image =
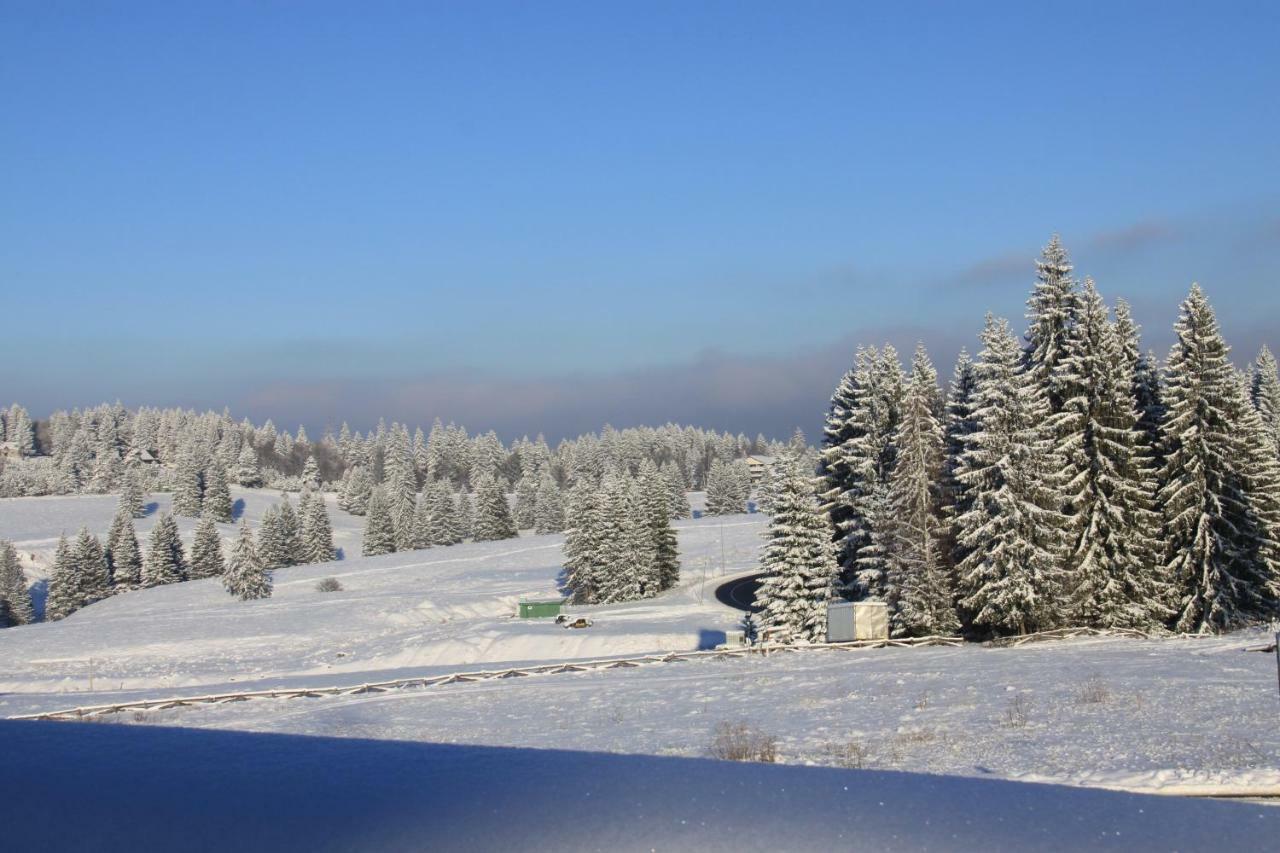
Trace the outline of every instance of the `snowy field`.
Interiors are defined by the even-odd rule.
[[[1018,648],[931,648],[804,652],[760,658],[686,661],[636,669],[561,674],[352,697],[270,700],[119,715],[115,722],[290,734],[689,757],[706,756],[717,725],[740,722],[777,741],[779,762],[1160,790],[1280,785],[1280,716],[1274,656],[1244,650],[1267,641],[1262,631],[1198,640],[1095,639],[1045,643]],[[677,523],[684,568],[682,585],[657,600],[587,609],[596,624],[588,630],[566,630],[549,621],[512,618],[518,599],[556,595],[562,536],[531,536],[279,570],[273,598],[252,602],[232,601],[213,580],[128,593],[88,607],[63,621],[0,631],[0,717],[136,698],[281,687],[341,685],[502,665],[690,650],[715,645],[742,615],[715,602],[714,586],[754,568],[765,517],[751,515]],[[115,498],[73,497],[0,501],[0,536],[16,539],[22,551],[48,554],[61,528],[106,530]],[[360,521],[333,509],[336,542],[357,555]],[[234,495],[254,519],[277,495],[243,489]],[[320,594],[314,584],[327,576],[340,580],[343,591]]]

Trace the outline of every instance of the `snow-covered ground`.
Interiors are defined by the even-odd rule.
[[[968,647],[805,652],[778,656],[677,662],[637,669],[558,674],[353,697],[269,700],[118,716],[117,721],[282,733],[683,756],[706,756],[717,724],[742,722],[777,741],[782,762],[1153,789],[1280,786],[1280,713],[1274,656],[1243,650],[1267,641],[1267,634],[1254,632],[1209,639],[1098,639],[1043,643],[1015,649]],[[697,649],[717,643],[741,615],[716,603],[712,590],[723,578],[753,569],[765,518],[755,515],[679,522],[684,571],[681,587],[656,600],[592,609],[593,628],[569,631],[548,621],[512,618],[518,599],[556,595],[562,537],[532,536],[280,570],[272,599],[234,602],[211,580],[118,595],[59,622],[0,631],[0,716],[147,697],[283,686],[340,685],[490,666]],[[59,530],[87,522],[103,531],[115,507],[113,498],[47,498],[2,502],[0,532],[28,549],[48,548]],[[360,522],[334,510],[337,539],[356,555]],[[264,492],[237,492],[251,518],[276,497]],[[327,576],[340,580],[342,592],[320,593],[314,584]]]

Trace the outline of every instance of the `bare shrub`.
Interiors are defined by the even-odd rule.
[[[855,740],[851,740],[845,743],[827,743],[822,751],[833,765],[850,769],[863,769],[868,765],[870,758],[869,750],[860,742]]]
[[[723,760],[775,763],[777,756],[777,741],[774,737],[751,729],[746,723],[732,723],[722,722],[716,726],[715,733],[709,750],[712,757]]]
[[[319,581],[315,587],[316,591],[323,593],[340,591],[344,590],[341,584],[336,578],[328,577]]]
[[[930,700],[930,695],[928,691],[923,691],[917,698],[915,705],[916,710],[924,710],[928,707]]]
[[[1095,674],[1082,683],[1076,694],[1076,701],[1080,704],[1105,704],[1111,699],[1111,690],[1100,676]]]
[[[1021,728],[1027,725],[1031,709],[1031,700],[1026,695],[1019,693],[1011,699],[1005,713],[1005,724],[1012,728]]]

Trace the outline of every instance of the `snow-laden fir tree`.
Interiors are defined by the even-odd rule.
[[[823,642],[826,634],[826,611],[835,563],[830,516],[820,506],[815,497],[812,476],[793,459],[785,459],[778,464],[774,513],[766,530],[761,565],[765,575],[757,595],[757,603],[761,605],[760,625],[770,630],[775,640]]]
[[[1169,356],[1164,397],[1167,414],[1162,426],[1163,482],[1158,498],[1164,517],[1163,539],[1166,551],[1166,572],[1175,586],[1175,631],[1207,632],[1224,630],[1274,614],[1274,575],[1265,557],[1268,537],[1250,494],[1250,445],[1262,437],[1259,430],[1253,435],[1241,434],[1245,406],[1239,406],[1240,388],[1212,308],[1199,286],[1194,284],[1174,328],[1178,339]]]
[[[647,573],[656,584],[656,590],[646,590],[648,594],[672,588],[678,583],[680,570],[679,556],[675,531],[671,525],[667,484],[665,478],[651,460],[645,460],[640,466],[638,484],[638,499],[640,512],[648,528],[647,532],[651,549],[652,569]]]
[[[686,519],[691,517],[691,510],[686,489],[686,483],[677,466],[673,460],[668,460],[663,466],[661,470],[668,492],[668,501],[670,517],[674,519]]]
[[[504,490],[497,479],[489,475],[482,475],[475,487],[475,514],[472,529],[473,541],[491,541],[511,538],[517,535]]]
[[[19,560],[16,548],[12,542],[0,540],[0,607],[9,626],[31,624],[34,620],[34,612],[28,584]]]
[[[458,544],[464,540],[458,517],[458,508],[453,490],[448,480],[439,480],[430,484],[423,500],[428,502],[428,516],[429,538],[432,545],[444,546]]]
[[[312,564],[332,561],[335,556],[332,527],[324,497],[320,494],[314,494],[300,506],[302,516],[301,520],[302,526],[301,534],[303,551],[301,560],[307,564]]]
[[[897,424],[903,392],[901,368],[895,349],[887,345],[882,352],[874,348],[858,348],[854,367],[844,376],[833,397],[824,432],[824,447],[820,460],[820,497],[833,525],[840,574],[836,590],[848,598],[882,597],[883,565],[881,548],[873,542],[874,516],[885,516],[885,483],[893,462],[892,434]]]
[[[242,520],[236,542],[227,561],[222,579],[224,587],[231,595],[243,601],[267,598],[271,596],[272,583],[270,574],[257,552],[248,523]]]
[[[1067,331],[1062,357],[1054,371],[1063,393],[1062,410],[1051,422],[1065,466],[1062,475],[1067,549],[1064,562],[1067,624],[1097,627],[1151,628],[1169,616],[1164,604],[1166,594],[1155,571],[1157,553],[1154,535],[1160,519],[1153,509],[1154,475],[1141,448],[1132,380],[1139,356],[1130,321],[1112,326],[1106,307],[1092,280],[1087,278],[1079,300],[1076,321]]]
[[[132,518],[141,518],[146,516],[146,496],[141,484],[139,473],[136,465],[127,467],[122,478],[122,490],[120,498],[120,506],[127,511]]]
[[[342,508],[353,515],[362,516],[366,514],[371,493],[374,487],[373,479],[365,467],[357,464],[351,471],[342,495]]]
[[[599,601],[600,576],[603,570],[600,560],[604,530],[603,518],[604,509],[597,485],[584,478],[575,483],[569,493],[567,520],[569,525],[565,531],[564,560],[564,585],[575,604],[593,604]]]
[[[973,416],[976,375],[973,363],[967,351],[962,348],[953,370],[944,407],[944,453],[940,484],[941,511],[945,522],[943,531],[946,560],[954,579],[954,568],[964,556],[955,538],[956,519],[970,508],[969,491],[957,480],[956,475],[967,438],[976,428]]]
[[[235,479],[241,487],[256,488],[263,486],[263,478],[258,455],[251,441],[245,441],[237,459]]]
[[[969,493],[969,509],[956,519],[957,541],[964,554],[957,570],[961,606],[979,631],[999,633],[1026,633],[1054,626],[1060,596],[1061,526],[1056,472],[1061,466],[1055,457],[1052,434],[1044,427],[1049,405],[1032,372],[1022,370],[1021,351],[1006,322],[988,315],[977,365],[973,415],[975,430],[967,437],[955,478]]]
[[[267,570],[272,570],[292,565],[295,554],[287,522],[281,515],[281,505],[271,505],[265,510],[259,523],[258,537],[255,552]]]
[[[535,527],[537,519],[537,495],[541,478],[536,470],[524,474],[517,483],[515,494],[515,504],[513,514],[515,524],[518,529],[526,530]]]
[[[456,515],[459,531],[464,539],[472,538],[475,519],[475,513],[471,493],[464,487],[458,492],[456,504]]]
[[[199,517],[202,513],[205,484],[202,473],[203,467],[199,452],[190,443],[181,451],[174,473],[173,513],[180,516]]]
[[[565,513],[561,491],[549,472],[542,471],[534,498],[535,503],[533,525],[535,533],[542,534],[561,532],[565,526]]]
[[[1050,415],[1060,412],[1066,393],[1055,376],[1058,365],[1065,356],[1068,333],[1079,311],[1079,299],[1076,281],[1071,275],[1073,268],[1066,251],[1057,235],[1053,235],[1037,263],[1037,278],[1032,294],[1027,303],[1029,327],[1025,335],[1024,365],[1032,380],[1044,392]]]
[[[319,467],[313,454],[308,454],[301,476],[302,483],[304,487],[314,490],[319,490],[321,485],[321,478]]]
[[[55,621],[67,617],[79,607],[78,563],[72,546],[64,532],[58,540],[53,564],[47,584],[47,595],[45,605],[45,621]]]
[[[149,536],[148,545],[142,567],[141,586],[147,588],[178,582],[184,579],[187,571],[186,560],[177,525],[173,517],[167,513],[161,513]]]
[[[596,557],[598,598],[602,604],[634,600],[656,594],[659,584],[654,562],[655,549],[650,529],[640,507],[635,483],[622,472],[606,475],[601,487],[602,512],[598,518],[599,551]]]
[[[86,527],[82,527],[73,545],[77,567],[77,580],[78,608],[106,598],[111,595],[111,579],[105,551],[100,540],[89,531]]]
[[[367,505],[366,522],[361,553],[365,556],[373,556],[396,552],[396,527],[386,495],[382,487],[378,486],[371,491]]]
[[[205,469],[204,476],[205,489],[203,501],[203,513],[208,515],[218,522],[228,523],[232,522],[233,505],[225,470],[219,460],[211,458]]]
[[[111,526],[106,547],[113,585],[117,591],[126,591],[138,588],[141,584],[142,557],[132,516],[127,505],[122,501]]]
[[[1250,392],[1251,401],[1261,418],[1265,433],[1269,436],[1277,454],[1280,454],[1280,376],[1275,358],[1267,347],[1263,346],[1253,365]]]
[[[959,629],[946,557],[946,541],[941,511],[940,481],[943,462],[943,431],[934,413],[938,398],[937,375],[922,344],[918,346],[913,359],[911,374],[902,405],[901,416],[893,437],[897,457],[887,485],[889,511],[877,535],[884,542],[886,571],[885,587],[891,628],[896,635],[952,635]]]
[[[431,522],[431,491],[429,485],[418,497],[412,514],[410,527],[411,533],[409,548],[413,550],[433,548]]]
[[[282,554],[285,560],[284,566],[298,565],[302,561],[303,551],[301,532],[301,522],[290,501],[289,497],[286,492],[282,497],[279,507],[279,521],[280,533],[283,543]],[[268,565],[269,569],[279,568],[275,565]]]
[[[727,515],[747,512],[747,495],[743,488],[743,483],[731,464],[717,459],[712,464],[707,476],[706,487],[706,515]]]
[[[222,576],[225,566],[222,553],[221,538],[212,515],[206,512],[196,527],[190,551],[189,566],[189,578],[200,579]]]

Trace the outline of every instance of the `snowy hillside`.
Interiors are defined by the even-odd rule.
[[[518,599],[557,597],[563,537],[559,534],[444,547],[277,570],[273,598],[254,602],[233,601],[216,580],[194,581],[122,594],[92,605],[60,621],[0,631],[0,693],[19,693],[0,699],[0,714],[43,697],[42,706],[68,704],[66,694],[98,689],[165,689],[248,682],[276,684],[287,678],[369,680],[379,673],[417,668],[697,649],[735,625],[740,615],[715,603],[712,590],[716,576],[755,567],[763,516],[692,520],[676,523],[685,572],[680,587],[659,598],[630,604],[589,608],[597,624],[589,630],[566,630],[546,620],[513,619]],[[8,499],[0,516],[0,537],[12,537],[23,552],[49,553],[59,532],[86,523],[104,530],[114,510],[114,497]],[[333,508],[335,541],[350,554],[358,554],[361,521]],[[279,497],[274,493],[238,491],[250,519]],[[322,593],[315,588],[320,578],[337,578],[342,591]]]

